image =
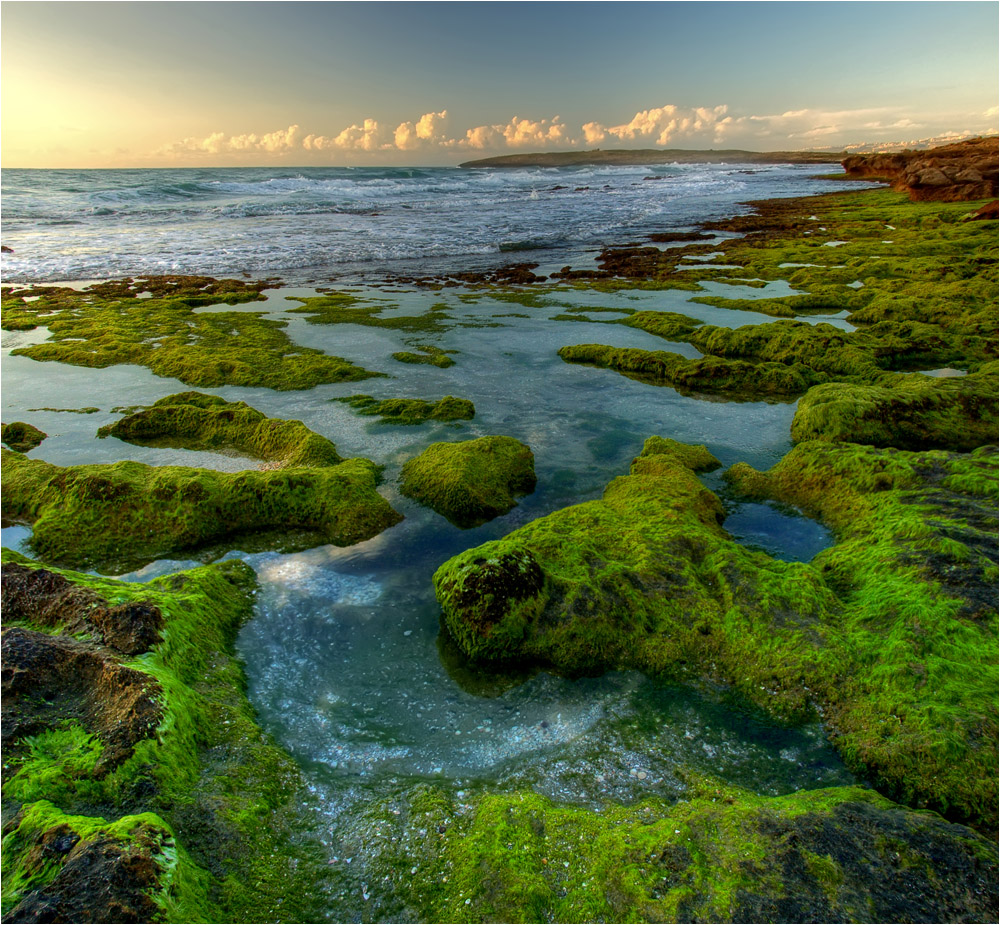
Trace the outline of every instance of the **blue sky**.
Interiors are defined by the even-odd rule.
[[[598,147],[741,147],[762,150],[832,147],[997,131],[998,6],[995,2],[570,3],[54,3],[5,1],[2,5],[2,157],[4,166],[147,166],[177,164],[445,164],[494,153]]]

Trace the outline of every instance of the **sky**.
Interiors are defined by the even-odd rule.
[[[495,154],[602,148],[740,148],[760,151],[830,149],[998,132],[998,3],[994,2],[662,2],[632,3],[62,2],[0,2],[0,165],[7,167],[77,167],[446,165]]]

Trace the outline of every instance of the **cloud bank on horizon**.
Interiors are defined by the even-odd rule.
[[[403,121],[394,127],[371,117],[330,134],[311,133],[297,124],[265,133],[228,134],[219,130],[202,138],[190,137],[168,144],[151,154],[151,159],[182,162],[225,162],[302,159],[317,163],[398,161],[401,155],[423,154],[438,161],[466,155],[473,157],[533,150],[587,149],[606,145],[612,147],[729,147],[767,150],[838,149],[929,139],[937,141],[997,132],[998,107],[964,115],[963,130],[943,130],[935,126],[938,120],[916,119],[887,106],[834,111],[803,109],[763,115],[733,113],[727,105],[692,107],[669,104],[636,112],[630,121],[608,126],[592,120],[574,128],[556,116],[536,120],[515,115],[507,123],[478,125],[466,128],[452,125],[447,110],[425,113],[414,121]],[[941,119],[942,123],[955,125],[955,113]]]

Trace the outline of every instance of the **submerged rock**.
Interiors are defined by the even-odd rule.
[[[529,447],[512,437],[490,436],[457,443],[434,443],[418,456],[408,461],[401,470],[401,492],[433,509],[458,527],[467,528],[479,525],[508,512],[517,504],[516,497],[531,493],[535,487],[534,457]]]

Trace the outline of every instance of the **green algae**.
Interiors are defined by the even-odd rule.
[[[772,315],[784,320],[734,329],[700,324],[682,315],[644,311],[614,322],[637,327],[666,339],[690,343],[705,355],[695,361],[666,351],[625,350],[594,344],[562,348],[563,360],[613,369],[633,378],[686,391],[752,399],[792,398],[824,385],[799,420],[802,436],[852,440],[849,405],[854,401],[867,409],[868,418],[856,421],[865,439],[917,449],[944,446],[969,448],[997,437],[996,407],[987,395],[995,386],[997,343],[997,241],[994,222],[963,222],[968,204],[910,203],[902,194],[868,191],[755,204],[759,212],[719,226],[747,233],[744,237],[717,242],[726,263],[741,266],[747,277],[766,283],[781,280],[800,291],[781,298],[732,299],[699,295],[693,302]],[[705,253],[702,246],[657,254],[644,248],[615,252],[613,263],[625,277],[662,283],[665,263]],[[947,366],[983,375],[961,386],[941,381],[926,383],[896,374]],[[845,312],[855,331],[791,320],[799,315]],[[902,441],[910,414],[920,417],[919,437]],[[713,278],[710,264],[698,269],[698,279]],[[728,271],[719,268],[714,279],[728,281]],[[589,288],[602,289],[607,281],[596,279]],[[964,425],[970,434],[954,444]]]
[[[227,473],[181,466],[154,467],[135,462],[60,467],[3,450],[4,489],[2,507],[5,519],[32,524],[31,549],[44,561],[68,566],[123,571],[212,545],[247,548],[273,542],[282,548],[302,548],[323,543],[347,546],[373,536],[402,519],[376,490],[381,469],[367,459],[350,459],[335,465]]]
[[[322,383],[354,381],[380,375],[314,349],[295,345],[284,332],[285,324],[251,311],[197,313],[194,308],[221,302],[230,304],[257,300],[266,282],[254,285],[196,277],[191,284],[168,285],[169,281],[190,278],[151,277],[137,281],[127,280],[98,284],[79,290],[42,286],[24,289],[2,288],[2,326],[22,328],[27,323],[43,324],[52,332],[49,341],[12,351],[39,361],[55,361],[80,366],[102,368],[118,364],[134,364],[146,367],[159,376],[176,378],[189,385],[204,387],[235,385],[264,387],[280,390],[308,389]],[[153,292],[150,298],[136,298],[143,291]]]
[[[312,431],[299,421],[270,418],[242,402],[230,402],[219,397],[197,392],[185,392],[164,397],[148,408],[130,413],[119,421],[98,430],[98,438],[112,436],[128,442],[143,445],[171,445],[194,450],[235,450],[284,468],[334,466],[344,462],[333,443]]]
[[[419,353],[408,351],[393,352],[392,357],[399,362],[410,364],[424,364],[431,365],[441,368],[447,368],[456,364],[449,354],[458,351],[448,351],[432,346],[422,346]]]
[[[985,364],[974,374],[966,377],[936,380],[918,373],[880,380],[880,384],[827,383],[809,390],[800,400],[791,427],[792,440],[796,443],[813,439],[850,442],[914,450],[936,448],[968,451],[995,440],[997,431],[997,364]]]
[[[718,499],[700,484],[691,467],[711,464],[702,447],[690,452],[651,438],[627,475],[611,482],[601,500],[579,504],[543,517],[494,542],[464,552],[442,565],[433,578],[445,625],[467,657],[485,663],[541,664],[572,675],[632,667],[653,675],[691,682],[706,678],[730,684],[737,693],[777,716],[800,717],[819,710],[830,725],[834,743],[856,773],[869,775],[893,797],[914,806],[937,808],[952,818],[987,828],[996,821],[996,587],[995,519],[979,494],[996,468],[996,454],[913,454],[815,442],[799,446],[778,468],[798,490],[765,492],[772,482],[742,466],[732,469],[735,484],[752,497],[770,497],[814,512],[837,533],[838,544],[809,563],[781,562],[737,544],[720,526],[725,515]],[[853,524],[848,536],[840,519],[806,501],[807,485]],[[813,474],[794,461],[814,458],[854,460]],[[928,470],[947,459],[948,490],[929,482]],[[908,480],[897,485],[887,473],[898,468]]]
[[[382,315],[385,310],[397,306],[380,304],[362,304],[360,299],[345,292],[335,292],[313,297],[292,296],[291,300],[303,303],[300,307],[289,309],[289,313],[300,313],[308,316],[306,320],[312,324],[356,324],[364,326],[385,328],[413,333],[441,333],[452,327],[449,316],[444,311],[448,306],[437,304],[420,316]]]
[[[169,870],[157,903],[165,921],[308,921],[313,887],[322,874],[306,847],[298,844],[300,779],[293,762],[262,733],[245,698],[242,668],[232,652],[237,630],[250,615],[255,582],[252,570],[240,561],[229,561],[134,585],[77,573],[60,572],[74,584],[92,590],[114,605],[132,601],[158,607],[166,619],[160,643],[131,662],[159,683],[164,714],[155,735],[140,741],[129,759],[104,775],[94,774],[92,741],[71,728],[55,729],[5,756],[4,810],[14,809],[23,796],[30,798],[16,828],[4,830],[4,908],[53,879],[60,865],[53,860],[40,871],[31,867],[32,832],[66,824],[85,840],[102,831],[133,842],[135,818],[162,833]],[[72,757],[49,762],[59,743],[69,748]],[[4,562],[34,563],[4,549]],[[26,627],[51,630],[28,622]]]
[[[834,734],[834,741],[850,766],[862,771],[893,798],[916,806],[931,806],[955,818],[988,827],[996,822],[996,708],[997,664],[996,448],[985,447],[968,454],[933,451],[918,453],[815,441],[801,444],[766,474],[741,464],[727,474],[734,485],[753,498],[771,497],[796,505],[822,519],[835,533],[837,544],[812,560],[842,603],[840,633],[857,667],[841,676],[829,692],[825,716]]]
[[[652,798],[629,807],[610,805],[600,811],[558,804],[530,791],[475,796],[468,805],[457,805],[439,790],[425,789],[411,795],[402,834],[373,813],[373,829],[388,829],[377,844],[376,871],[401,891],[405,905],[391,919],[450,922],[886,921],[907,921],[927,915],[947,919],[954,907],[973,917],[989,914],[997,861],[995,845],[982,836],[933,815],[903,809],[871,791],[856,786],[799,792],[778,797],[762,797],[690,774],[691,798],[673,805]]]
[[[516,497],[533,492],[536,482],[533,455],[529,447],[513,438],[502,436],[490,436],[457,443],[434,443],[418,456],[408,461],[401,470],[401,492],[431,508],[459,527],[466,528],[484,523],[511,510],[516,504]]]
[[[47,434],[30,424],[20,421],[0,425],[0,440],[11,449],[21,453],[25,453],[37,447],[47,438]]]
[[[398,425],[419,425],[428,420],[433,420],[446,422],[472,419],[475,415],[475,408],[471,401],[448,396],[433,402],[417,399],[390,399],[380,400],[368,395],[359,394],[350,396],[336,398],[331,400],[349,404],[358,414],[381,417],[383,423]]]

